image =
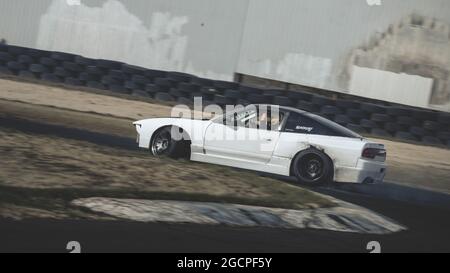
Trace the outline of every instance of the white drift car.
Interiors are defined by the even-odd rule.
[[[386,153],[384,145],[371,142],[344,127],[319,116],[293,108],[288,107],[261,105],[251,105],[208,120],[200,120],[181,118],[157,118],[138,121],[133,123],[137,129],[139,147],[149,149],[153,155],[158,156],[165,155],[173,157],[188,157],[192,160],[235,167],[287,176],[295,176],[301,182],[314,185],[334,181],[338,182],[369,183],[381,182],[384,178],[386,170]]]

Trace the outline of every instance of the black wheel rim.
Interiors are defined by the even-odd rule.
[[[152,142],[151,148],[153,155],[163,155],[169,150],[171,143],[171,138],[170,133],[166,131],[162,131],[157,134],[154,138]]]
[[[303,159],[301,160],[299,168],[301,177],[308,181],[314,182],[321,179],[323,176],[324,170],[324,166],[323,161],[319,156],[315,155],[308,155]]]

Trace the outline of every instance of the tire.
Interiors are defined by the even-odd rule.
[[[77,78],[69,77],[67,78],[65,78],[64,83],[68,85],[77,86],[83,86],[84,84],[85,83]]]
[[[109,60],[99,59],[97,60],[96,61],[96,66],[100,67],[101,68],[112,70],[120,70],[123,64],[123,63],[115,61]]]
[[[239,83],[234,82],[220,81],[214,81],[213,86],[219,89],[224,90],[230,89],[235,90],[237,90],[239,87]]]
[[[159,92],[163,93],[167,91],[168,90],[163,90],[160,86],[153,84],[147,84],[145,87],[145,91],[151,94],[154,94]]]
[[[369,113],[374,114],[385,114],[386,112],[386,107],[384,107],[380,105],[369,103],[361,103],[360,108],[362,110]]]
[[[14,75],[14,73],[8,68],[4,66],[0,65],[0,74],[7,75]]]
[[[85,68],[85,72],[91,74],[100,75],[98,76],[102,75],[100,76],[106,75],[105,70],[100,68],[96,66],[86,66]]]
[[[166,156],[176,159],[182,157],[187,157],[190,153],[190,148],[189,141],[184,137],[179,140],[172,135],[173,131],[172,127],[163,127],[155,132],[152,137],[150,143],[150,151],[152,155],[157,157]],[[182,131],[177,131],[179,133],[184,135]]]
[[[169,94],[175,98],[177,98],[184,97],[184,98],[188,97],[188,93],[182,91],[176,88],[172,88],[169,92]]]
[[[411,110],[404,107],[398,107],[392,106],[394,107],[388,107],[386,111],[386,112],[388,115],[397,116],[407,116],[411,115]]]
[[[43,65],[53,67],[58,66],[59,62],[54,59],[47,57],[42,57],[39,59],[39,63]]]
[[[17,56],[19,55],[23,55],[27,54],[28,48],[17,46],[9,45],[8,48],[8,52],[13,55]]]
[[[12,56],[10,53],[6,52],[0,52],[0,64],[1,62],[6,63],[14,60],[13,54]]]
[[[249,101],[245,99],[239,99],[238,101],[237,99],[236,105],[240,105],[245,106],[253,104]]]
[[[80,56],[76,56],[74,59],[74,63],[79,64],[77,65],[88,66],[94,66],[95,64],[95,60],[93,59],[87,58]]]
[[[177,97],[177,102],[183,105],[193,105],[193,100],[192,100],[188,98],[183,97],[179,97],[178,99]]]
[[[438,122],[445,125],[450,125],[450,114],[444,113],[440,113],[438,117]]]
[[[258,88],[247,86],[242,86],[242,85],[238,87],[238,91],[239,90],[246,94],[257,94],[261,95],[263,92],[263,90]],[[236,91],[236,88],[226,88],[229,89],[235,89]]]
[[[94,81],[100,82],[100,79],[98,75],[94,74],[92,74],[83,72],[81,73],[80,73],[78,78],[83,81],[89,82],[93,82]]]
[[[133,75],[131,79],[131,81],[132,81],[138,84],[145,85],[151,83],[151,80],[144,76],[140,75]]]
[[[41,64],[32,64],[30,65],[28,70],[35,73],[48,73],[49,71],[49,69],[45,66]]]
[[[418,141],[419,139],[412,134],[408,132],[397,132],[395,135],[396,138],[409,141]]]
[[[374,128],[370,130],[370,134],[375,136],[384,137],[393,137],[391,136],[393,135],[388,132],[382,129],[376,128]]]
[[[354,101],[339,99],[340,100],[336,100],[335,105],[338,107],[345,109],[359,109],[360,107],[360,103]]]
[[[152,79],[161,78],[165,78],[167,74],[167,72],[166,71],[154,70],[149,69],[145,71],[144,76],[145,76]]]
[[[56,83],[61,83],[63,82],[61,78],[51,73],[44,73],[42,74],[41,74],[40,78],[45,81]]]
[[[146,98],[150,97],[149,93],[145,91],[139,90],[133,90],[131,94],[132,96],[141,97],[148,97]]]
[[[38,77],[32,72],[24,70],[25,71],[20,71],[18,75],[18,76],[29,79],[37,79]]]
[[[120,80],[116,78],[114,78],[110,76],[103,76],[101,79],[101,83],[105,84],[106,85],[119,85],[123,84],[123,81]]]
[[[179,84],[178,85],[178,89],[184,92],[192,93],[200,91],[201,87],[201,86],[195,84],[183,82]]]
[[[335,105],[335,101],[327,97],[321,96],[315,95],[317,96],[313,96],[313,99],[312,97],[311,102],[315,104],[320,106],[331,105]]]
[[[421,141],[426,144],[437,145],[441,145],[444,143],[441,140],[435,137],[431,136],[424,136]]]
[[[31,64],[35,62],[35,60],[31,57],[27,55],[20,55],[19,57],[18,55],[17,62],[18,62],[25,65],[29,66]]]
[[[67,70],[62,67],[56,67],[54,70],[53,74],[55,74],[57,76],[64,78],[69,77],[73,77],[75,76],[73,72]]]
[[[366,119],[362,119],[360,122],[360,125],[365,128],[370,129],[374,129],[379,127],[374,121]]]
[[[366,133],[368,132],[364,129],[365,128],[361,126],[356,124],[350,124],[352,123],[348,124],[347,124],[346,128],[347,128],[352,131],[359,133]]]
[[[387,122],[391,120],[390,116],[389,116],[385,114],[383,114],[375,113],[371,115],[371,120],[375,121],[376,122]]]
[[[68,70],[69,71],[76,72],[78,73],[84,71],[84,67],[83,66],[76,63],[70,62],[64,62],[63,65],[64,69]]]
[[[211,96],[223,94],[219,90],[213,87],[203,87],[202,86],[201,91],[204,94],[211,95]]]
[[[8,62],[7,65],[8,68],[14,71],[19,71],[26,70],[26,65],[23,64],[15,61],[10,61],[12,62]]]
[[[397,123],[403,125],[412,126],[416,124],[417,122],[412,118],[408,116],[401,116],[397,118]]]
[[[108,89],[103,84],[97,81],[87,81],[86,86],[90,88],[105,90]]]
[[[428,134],[428,133],[424,128],[420,127],[411,127],[409,130],[409,132],[415,136],[419,137],[420,138]]]
[[[137,82],[131,81],[127,81],[124,83],[124,87],[128,89],[133,90],[137,89],[141,90],[143,89],[142,86],[144,86],[136,83]]]
[[[293,99],[291,99],[285,96],[276,96],[273,98],[273,102],[275,105],[286,106],[294,106],[294,102]]]
[[[221,95],[215,95],[214,98],[214,103],[215,103],[221,106],[230,105],[234,105],[234,100]]]
[[[442,140],[446,142],[446,141],[450,141],[450,132],[441,132],[437,134],[437,137]]]
[[[241,99],[242,97],[242,93],[240,91],[232,90],[226,90],[224,94],[224,96],[230,98],[234,99],[238,100],[236,99]]]
[[[348,116],[344,115],[336,115],[334,119],[334,123],[335,122],[339,124],[344,125],[344,126],[352,122],[352,121]]]
[[[417,111],[413,111],[412,116],[412,118],[423,121],[427,120],[432,121],[436,121],[438,117],[438,112],[415,110]]]
[[[128,64],[123,64],[121,68],[121,70],[124,74],[125,73],[133,75],[137,75],[144,76],[146,71],[146,69],[142,67],[130,65]]]
[[[193,75],[188,74],[179,72],[169,72],[166,77],[178,83],[185,82],[190,82],[190,81],[193,76]]]
[[[170,94],[166,93],[159,92],[157,93],[156,93],[154,97],[156,100],[165,101],[175,101],[175,100]]]
[[[289,91],[286,93],[287,97],[288,97],[294,100],[302,101],[306,101],[309,102],[312,100],[313,96],[312,94],[300,92],[298,91]]]
[[[123,82],[128,79],[128,76],[120,70],[110,70],[108,74],[111,78],[116,79],[122,82]]]
[[[313,148],[309,148],[309,149],[302,151],[296,155],[293,161],[291,170],[300,183],[312,186],[317,186],[326,184],[332,182],[333,177],[334,175],[333,164],[330,158],[322,152],[318,150]]]
[[[108,84],[108,89],[113,92],[117,93],[126,94],[130,94],[131,92],[125,88],[122,84],[110,84],[109,86]]]
[[[42,57],[47,57],[51,55],[51,52],[49,51],[34,49],[30,49],[32,48],[28,49],[25,55],[30,56],[30,57],[38,59]]]
[[[398,131],[408,131],[409,126],[405,125],[402,125],[397,123],[391,122],[387,122],[386,124],[385,122],[384,128],[386,131],[394,133]]]
[[[1,43],[0,44],[0,52],[7,52],[8,50],[8,45]]]
[[[286,95],[286,90],[278,89],[272,89],[268,90],[264,90],[264,95],[271,96],[282,96]]]
[[[191,79],[191,83],[194,84],[196,84],[200,86],[212,86],[214,85],[214,81],[210,79],[208,79],[195,77]]]
[[[365,112],[358,109],[348,109],[346,112],[347,115],[351,118],[355,120],[360,120],[368,117],[368,113],[367,115]]]
[[[260,104],[267,103],[271,102],[271,96],[265,96],[261,94],[250,94],[245,98],[249,101],[254,104]],[[286,98],[287,101],[287,97],[277,97],[280,99],[276,100],[275,98],[277,98],[276,96],[273,100],[274,104],[283,105],[282,103],[283,103]]]
[[[314,112],[318,111],[318,107],[310,102],[304,101],[298,101],[296,108],[300,109],[304,111],[310,112]]]
[[[423,128],[430,131],[436,131],[439,127],[439,123],[433,121],[427,120],[423,122]]]
[[[170,89],[171,88],[176,86],[176,82],[173,81],[173,80],[166,78],[157,78],[155,79],[154,80],[154,84],[158,85],[159,86],[165,87]]]
[[[69,62],[74,60],[76,56],[76,55],[71,54],[62,52],[53,52],[50,57],[56,60],[64,62],[65,61],[69,61]]]
[[[337,115],[342,114],[342,112],[339,107],[328,105],[321,107],[320,113],[324,115]]]

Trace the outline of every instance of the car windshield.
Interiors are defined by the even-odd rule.
[[[314,114],[308,113],[304,114],[313,119],[327,127],[333,130],[343,137],[356,138],[363,138],[362,136],[338,124],[320,116]]]

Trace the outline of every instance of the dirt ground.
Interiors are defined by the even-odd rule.
[[[134,137],[134,128],[130,127],[131,122],[138,119],[169,116],[172,108],[168,106],[91,93],[81,91],[71,90],[61,87],[50,86],[0,79],[0,89],[1,109],[8,109],[21,118],[33,118],[38,105],[58,108],[51,113],[46,110],[39,111],[39,117],[49,123],[62,124],[68,122],[63,109],[72,110],[70,126],[97,132],[105,132],[119,136]],[[388,152],[388,171],[386,180],[397,183],[427,188],[450,193],[450,149],[425,146],[379,139],[372,140],[385,144]],[[19,106],[11,106],[9,101],[14,101],[26,103]],[[90,115],[95,112],[100,115]]]

